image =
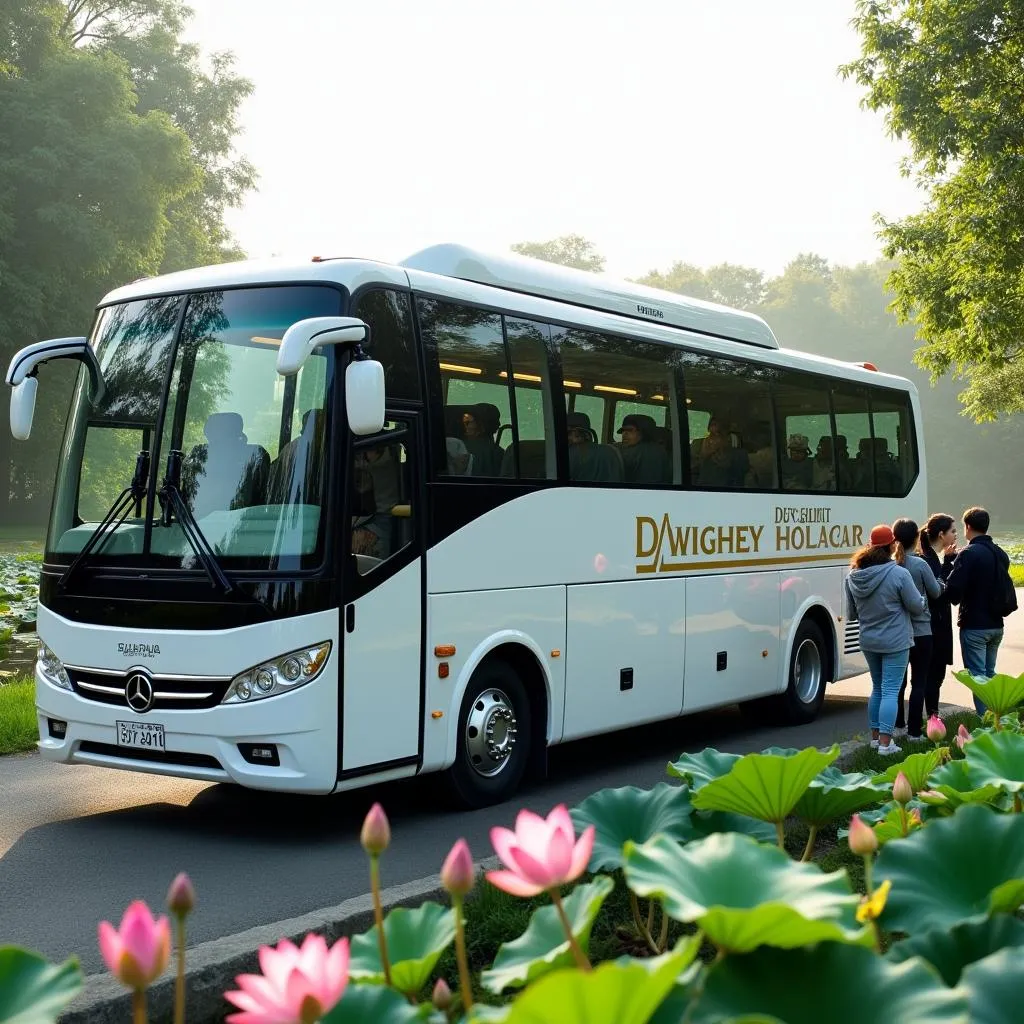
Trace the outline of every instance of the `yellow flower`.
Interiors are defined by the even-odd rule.
[[[887,880],[880,885],[870,897],[865,896],[858,907],[856,913],[856,920],[862,924],[879,918],[883,912],[891,886],[891,882]]]

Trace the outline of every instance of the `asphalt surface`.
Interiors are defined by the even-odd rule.
[[[493,855],[487,834],[493,824],[510,824],[521,805],[545,813],[559,801],[573,806],[598,788],[633,784],[648,787],[666,779],[666,762],[708,746],[743,753],[771,746],[825,746],[866,728],[862,696],[831,696],[815,724],[789,728],[754,728],[734,707],[566,745],[552,750],[547,781],[523,790],[517,800],[476,812],[457,812],[439,805],[437,777],[394,783],[321,799],[249,792],[236,787],[165,779],[101,768],[49,764],[33,754],[0,759],[0,944],[14,942],[59,960],[76,953],[87,974],[103,970],[96,943],[97,923],[105,919],[117,923],[130,900],[144,898],[153,909],[162,908],[169,882],[180,869],[189,872],[198,893],[198,908],[190,920],[189,945],[334,905],[368,891],[368,867],[357,834],[371,801],[381,799],[392,822],[393,842],[381,865],[384,886],[426,877],[438,871],[454,840],[463,835],[477,859]]]

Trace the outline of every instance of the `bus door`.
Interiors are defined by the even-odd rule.
[[[414,412],[388,412],[383,432],[368,438],[351,438],[347,465],[347,520],[350,532],[340,626],[342,657],[339,738],[339,775],[413,762],[418,758],[421,714],[423,547],[421,420]]]

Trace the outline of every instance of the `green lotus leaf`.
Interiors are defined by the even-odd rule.
[[[713,748],[707,748],[696,754],[684,753],[677,761],[668,765],[668,774],[684,780],[693,793],[709,782],[727,774],[735,763],[740,760],[741,755],[719,751]]]
[[[395,908],[383,920],[393,987],[407,994],[418,993],[427,982],[438,960],[455,938],[455,918],[452,910],[432,902],[426,902],[414,909]],[[351,939],[350,978],[377,982],[385,980],[380,957],[376,924],[370,930]]]
[[[482,972],[481,981],[487,990],[496,994],[515,987],[521,987],[556,968],[573,965],[575,961],[555,906],[549,904],[539,908],[532,914],[526,931],[518,938],[500,946],[491,968]],[[589,884],[578,885],[564,901],[564,909],[574,936],[586,952],[592,926],[603,903],[614,888],[613,879],[602,875]]]
[[[935,1024],[960,1024],[967,1020],[967,993],[946,987],[928,965],[916,959],[903,964],[893,964],[868,949],[827,942],[810,949],[781,950],[765,948],[744,956],[725,958],[709,970],[705,988],[688,1019],[696,1024],[771,1020],[792,1024],[861,1024],[867,1021],[882,1020]]]
[[[957,763],[966,765],[966,776],[975,790],[985,786],[994,786],[1007,793],[1017,794],[1024,790],[1024,737],[1016,733],[1003,731],[983,734],[966,746],[964,761]]]
[[[1021,993],[1024,986],[1024,957],[1018,948],[1004,948],[966,967],[957,990],[967,992],[970,1024],[1004,1024],[1021,1019]]]
[[[813,780],[794,808],[793,813],[810,824],[819,828],[838,818],[848,818],[855,813],[884,801],[891,793],[890,786],[874,782],[872,776],[865,773],[845,774],[831,766],[826,768]]]
[[[595,839],[589,866],[589,872],[621,870],[623,862],[622,847],[627,840],[643,842],[659,832],[681,841],[690,838],[689,819],[692,811],[689,792],[685,787],[659,783],[652,789],[646,790],[633,786],[603,789],[590,796],[570,812],[577,834],[592,824],[595,828]]]
[[[60,965],[52,965],[41,955],[13,946],[2,946],[0,950],[0,1024],[53,1024],[82,987],[82,975],[76,959],[72,958]]]
[[[874,777],[874,782],[893,784],[898,774],[902,771],[910,783],[915,793],[922,789],[928,788],[929,775],[939,766],[941,756],[937,748],[910,755],[901,762],[891,765],[885,772]]]
[[[886,805],[886,815],[880,820],[873,824],[873,828],[880,846],[894,839],[901,839],[921,828],[921,824],[913,820],[910,813],[913,808],[912,804],[908,804],[905,810],[897,803],[893,801]],[[903,831],[906,827],[906,835]]]
[[[714,811],[702,811],[691,814],[688,825],[689,832],[687,838],[691,840],[704,838],[715,833],[733,832],[749,836],[761,842],[772,843],[776,842],[776,831],[774,825],[745,815]]]
[[[964,684],[975,695],[980,698],[989,710],[1001,717],[1011,712],[1024,701],[1024,674],[1014,677],[1006,674],[998,673],[986,681],[975,679],[966,669],[954,673],[954,677]]]
[[[901,841],[885,845],[878,856],[875,873],[876,881],[890,880],[893,885],[881,921],[886,929],[914,935],[936,928],[950,928],[963,921],[979,921],[994,913],[1011,913],[1024,904],[1024,815],[1002,815],[982,805],[965,806],[949,818],[939,819]]]
[[[951,928],[934,929],[893,944],[887,954],[888,960],[899,963],[917,956],[926,960],[938,971],[947,987],[955,987],[966,967],[986,958],[1003,948],[1024,946],[1024,922],[1006,914],[984,920],[958,924]]]
[[[628,886],[638,895],[660,899],[669,916],[684,923],[695,923],[718,948],[732,952],[745,952],[762,945],[792,947],[825,940],[869,944],[872,940],[870,929],[858,929],[854,920],[858,897],[852,893],[846,872],[823,873],[817,865],[794,863],[784,851],[735,833],[724,833],[682,846],[664,837],[656,837],[641,846],[627,842],[625,875]]]
[[[678,977],[691,961],[696,951],[687,946],[648,963],[641,961],[600,963],[590,973],[571,968],[551,972],[529,987],[515,999],[505,1020],[509,1024],[646,1024],[674,986]]]
[[[929,789],[942,795],[945,799],[944,807],[952,812],[966,804],[978,803],[985,804],[994,802],[1002,791],[998,784],[992,783],[976,786],[976,779],[972,778],[966,759],[950,760],[934,772],[929,779]],[[932,803],[930,796],[920,798],[926,803]]]
[[[320,1024],[414,1024],[444,1022],[446,1017],[435,1011],[430,1002],[412,1006],[405,997],[393,989],[379,984],[369,984],[350,981],[340,1001],[328,1014],[321,1018]]]
[[[748,754],[735,763],[727,775],[709,782],[693,795],[693,805],[696,809],[726,811],[743,814],[766,821],[781,822],[790,814],[814,778],[839,756],[839,745],[824,753],[810,747],[792,756]]]

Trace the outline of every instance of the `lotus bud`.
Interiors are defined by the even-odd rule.
[[[962,751],[965,749],[966,744],[972,742],[974,738],[964,725],[960,724],[956,734],[955,741]]]
[[[905,774],[901,771],[897,774],[892,791],[893,799],[901,805],[905,805],[913,798],[913,789],[910,782]]]
[[[468,845],[464,839],[459,839],[454,845],[448,855],[442,867],[441,874],[442,884],[446,891],[455,896],[460,897],[464,896],[472,889],[474,882],[474,872],[472,858]]]
[[[868,856],[878,850],[878,840],[874,830],[855,814],[852,818],[848,838],[848,844],[853,853],[862,856]]]
[[[926,730],[926,734],[929,740],[936,744],[940,743],[946,736],[946,728],[942,720],[937,715],[933,715],[927,720]]]
[[[391,839],[390,826],[386,815],[380,803],[374,803],[365,818],[361,833],[361,843],[365,851],[372,856],[380,856],[388,847]]]
[[[439,978],[436,983],[432,995],[432,1002],[434,1007],[438,1010],[443,1012],[448,1010],[451,1004],[452,998],[451,990],[443,978]]]
[[[195,904],[195,893],[191,882],[187,874],[183,872],[177,875],[170,887],[167,899],[168,910],[177,917],[183,918],[191,912]]]

